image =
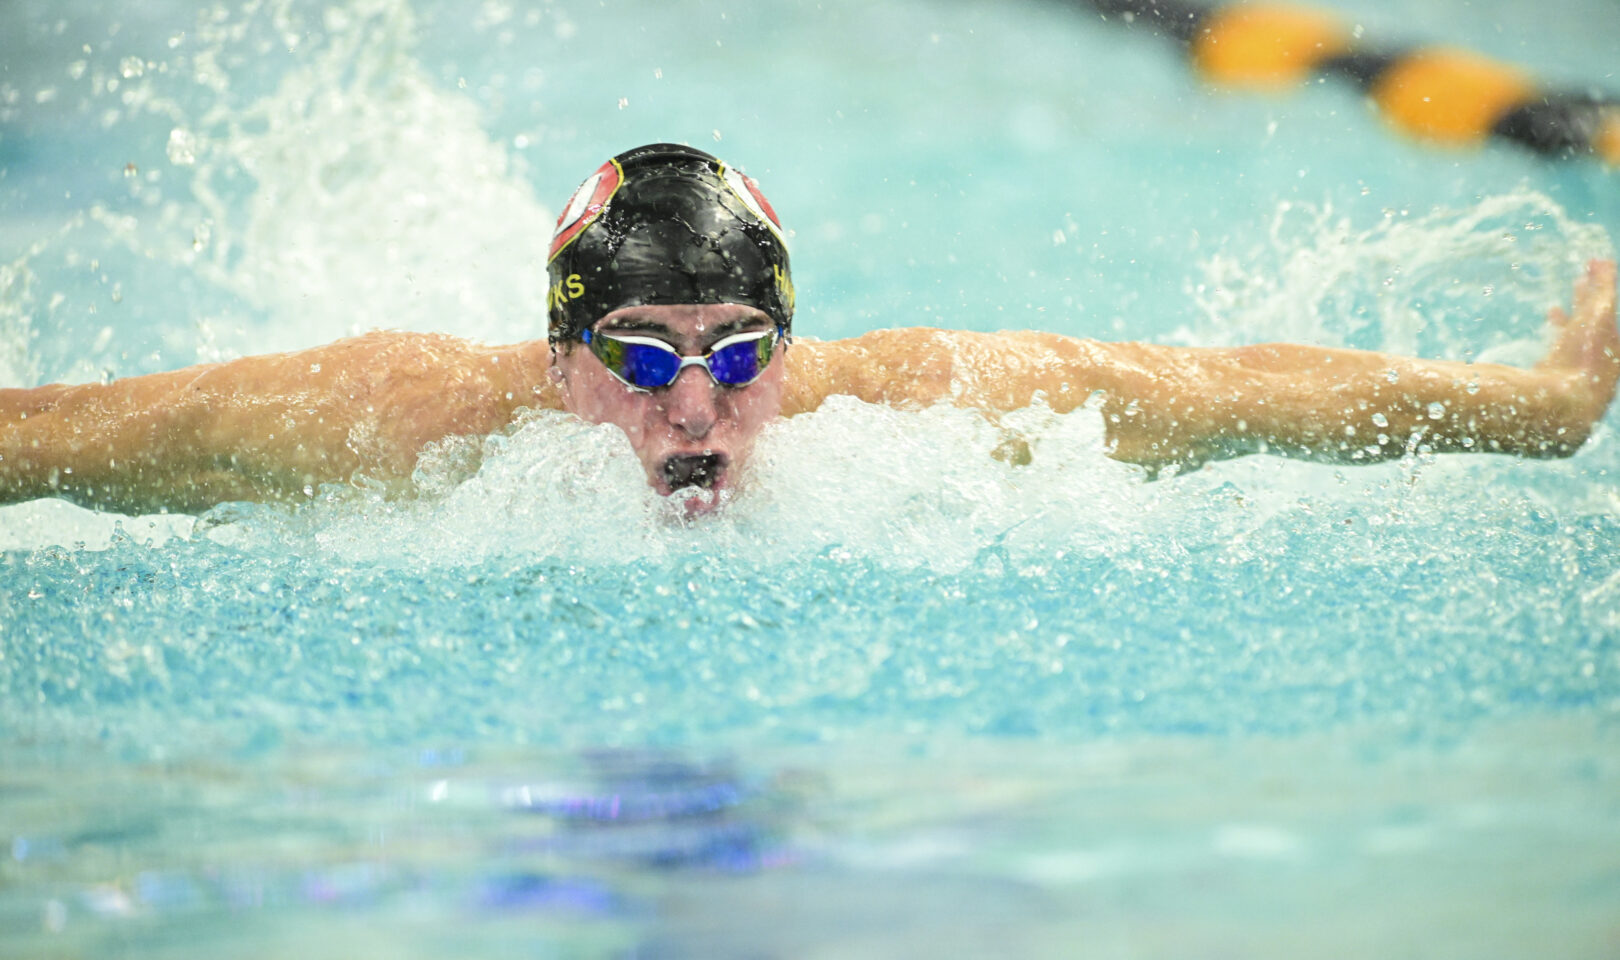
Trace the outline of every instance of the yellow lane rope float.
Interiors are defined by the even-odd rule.
[[[1361,45],[1335,16],[1295,6],[1261,3],[1239,3],[1206,7],[1180,0],[1078,0],[1111,21],[1144,25],[1180,41],[1198,74],[1215,85],[1262,90],[1286,89],[1320,76],[1337,76],[1358,83],[1394,127],[1417,139],[1453,146],[1477,145],[1493,138],[1517,143],[1549,157],[1594,157],[1620,167],[1620,99],[1595,93],[1546,90],[1521,70],[1466,51],[1437,47],[1378,50]]]

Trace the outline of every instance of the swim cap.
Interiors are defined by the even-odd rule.
[[[630,150],[606,162],[578,188],[559,217],[548,260],[549,338],[554,342],[569,340],[607,313],[628,305],[739,303],[759,309],[790,330],[795,299],[785,241],[776,214],[754,181],[701,150],[674,144],[653,144]]]

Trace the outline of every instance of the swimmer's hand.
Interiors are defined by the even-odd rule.
[[[1616,321],[1616,264],[1612,261],[1593,260],[1575,286],[1572,310],[1568,313],[1560,307],[1550,309],[1548,318],[1555,331],[1554,341],[1546,356],[1534,368],[1569,380],[1567,388],[1578,404],[1577,416],[1591,426],[1601,419],[1611,403],[1620,379],[1620,330]]]

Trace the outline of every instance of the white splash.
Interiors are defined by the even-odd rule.
[[[1568,302],[1573,281],[1589,258],[1613,258],[1614,246],[1601,225],[1578,222],[1546,194],[1524,187],[1506,194],[1484,197],[1465,209],[1437,209],[1421,214],[1389,209],[1370,227],[1359,226],[1327,204],[1280,203],[1265,242],[1251,249],[1225,249],[1202,263],[1204,278],[1190,292],[1204,318],[1195,327],[1177,332],[1179,341],[1204,345],[1274,341],[1348,344],[1398,353],[1528,364],[1540,354],[1547,308]]]
[[[484,132],[474,100],[435,84],[414,57],[416,19],[404,0],[357,0],[326,15],[325,47],[300,60],[273,92],[244,110],[216,109],[203,119],[195,191],[212,225],[208,256],[197,264],[206,274],[270,312],[276,322],[251,344],[255,350],[302,346],[378,328],[444,331],[482,340],[530,339],[544,329],[545,252],[552,218],[513,169],[505,149]],[[246,175],[257,185],[241,208],[225,199],[225,180]]]

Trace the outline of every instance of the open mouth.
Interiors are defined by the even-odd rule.
[[[694,486],[711,490],[722,476],[727,466],[726,458],[719,454],[706,453],[699,454],[673,455],[664,460],[661,470],[664,481],[671,491]]]

